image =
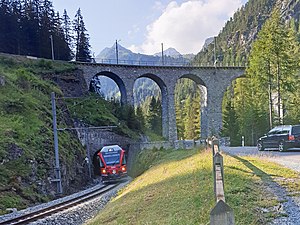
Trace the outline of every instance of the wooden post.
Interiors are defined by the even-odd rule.
[[[230,206],[226,204],[223,200],[219,200],[221,201],[218,201],[215,207],[211,210],[210,215],[210,225],[234,225],[235,221],[234,220],[234,215],[233,211]]]
[[[214,190],[216,201],[220,200],[221,198],[224,202],[225,201],[224,188],[224,182],[223,163],[223,156],[218,152],[214,155],[213,162],[213,168],[214,186]]]
[[[219,153],[219,140],[215,138],[213,138],[212,141],[212,147],[213,157],[218,151]]]

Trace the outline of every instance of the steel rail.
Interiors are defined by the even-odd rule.
[[[48,206],[44,208],[31,212],[21,215],[17,216],[14,218],[8,219],[0,222],[0,225],[6,225],[27,224],[31,222],[36,221],[40,219],[45,218],[49,216],[58,212],[60,212],[66,209],[68,209],[79,204],[94,198],[111,190],[117,186],[119,184],[111,184],[109,185],[103,186],[100,188],[84,194],[82,195],[69,200],[64,201],[51,206]]]

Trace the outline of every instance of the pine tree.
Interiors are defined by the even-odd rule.
[[[239,137],[239,129],[236,112],[233,106],[231,99],[228,99],[226,103],[225,109],[223,113],[223,121],[222,136],[229,137],[230,137],[230,142],[232,146],[236,146],[240,144]]]
[[[62,20],[57,12],[54,18],[54,43],[55,43],[54,47],[55,59],[68,61],[72,59],[73,57],[72,50],[71,52],[71,47],[68,42],[65,38],[65,36],[61,21]]]
[[[279,11],[275,9],[270,18],[265,24],[259,34],[258,39],[253,46],[250,57],[250,65],[247,71],[247,73],[251,79],[253,87],[260,93],[265,96],[266,99],[269,99],[269,115],[270,127],[273,127],[273,109],[274,101],[273,96],[276,95],[277,113],[277,119],[274,123],[283,123],[282,119],[285,115],[281,115],[283,100],[283,93],[287,93],[292,91],[295,83],[294,75],[298,66],[297,64],[298,56],[294,49],[298,49],[293,32],[289,31],[280,17]]]
[[[10,10],[10,4],[8,0],[1,0],[0,5],[0,52],[10,53],[10,49],[11,45],[9,42],[9,41],[12,36],[11,26],[12,20],[12,16]]]
[[[53,42],[55,44],[57,44],[57,39],[54,37],[56,36],[55,32],[54,15],[54,11],[53,6],[51,1],[47,0],[43,0],[43,2],[40,6],[40,11],[39,13],[40,17],[39,36],[39,53],[40,57],[52,59],[52,52],[51,47],[50,36],[52,36]]]
[[[22,32],[21,34],[22,28],[21,30],[22,11],[22,6],[20,0],[15,0],[11,2],[12,18],[12,32],[10,38],[12,45],[10,48],[11,48],[11,53],[14,54],[21,54],[21,48],[22,48],[21,44],[21,40]],[[1,40],[0,42],[1,44]]]
[[[40,57],[40,41],[39,37],[40,35],[39,33],[40,29],[39,10],[40,6],[38,0],[33,0],[31,1],[25,1],[24,4],[23,14],[20,26],[22,27],[22,34],[21,39],[22,45],[21,54],[24,55],[28,55]]]
[[[69,49],[70,53],[70,58],[69,60],[74,57],[74,55],[72,51],[73,47],[73,39],[71,29],[71,22],[66,10],[65,9],[63,14],[62,21],[62,27],[64,35],[64,39]]]
[[[144,130],[145,126],[145,120],[143,112],[141,107],[139,105],[136,109],[136,112],[135,113],[138,121],[139,121],[141,128],[141,130]]]
[[[76,61],[86,62],[90,62],[91,60],[90,49],[89,38],[87,33],[85,32],[87,31],[82,17],[80,8],[79,8],[75,16],[73,23],[75,35],[75,39],[76,53],[75,55]]]
[[[157,134],[162,135],[162,127],[161,108],[161,101],[153,96],[151,97],[151,101],[149,105],[149,109],[147,115],[147,122],[148,128]]]

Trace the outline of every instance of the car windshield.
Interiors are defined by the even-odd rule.
[[[300,126],[293,126],[292,129],[292,134],[300,134]]]
[[[105,154],[103,155],[106,165],[112,165],[119,164],[120,162],[120,154]]]

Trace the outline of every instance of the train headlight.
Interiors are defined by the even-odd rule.
[[[122,167],[121,171],[122,169],[122,172],[124,172],[126,171],[126,167]]]
[[[101,170],[102,174],[106,174],[108,172],[104,169]]]

